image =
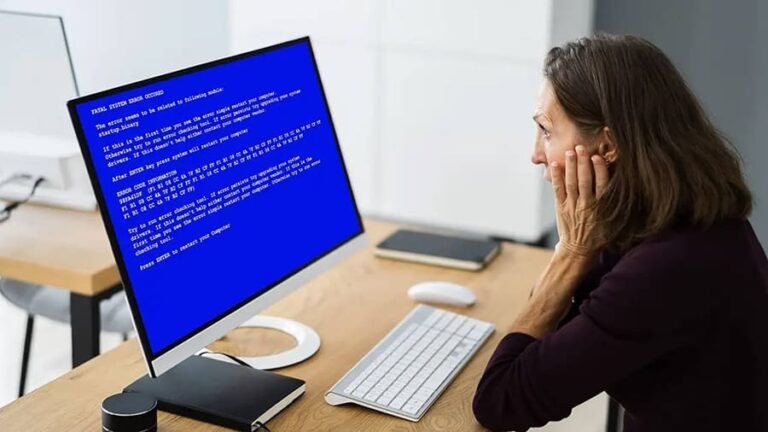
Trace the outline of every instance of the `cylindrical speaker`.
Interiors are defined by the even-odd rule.
[[[106,398],[102,403],[102,428],[103,432],[155,432],[157,429],[157,403],[155,399],[139,393],[121,393]]]

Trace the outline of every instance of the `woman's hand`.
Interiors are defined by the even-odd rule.
[[[557,217],[557,227],[560,240],[555,250],[563,252],[591,261],[595,257],[602,246],[602,238],[596,225],[596,220],[594,208],[596,200],[602,195],[609,181],[609,174],[605,160],[598,155],[589,156],[583,146],[578,145],[575,152],[571,150],[567,150],[564,171],[558,163],[553,161],[550,165],[552,182],[555,195],[555,201]]]
[[[571,150],[566,152],[565,170],[555,162],[550,163],[552,183],[555,193],[557,224],[560,239],[553,257],[534,286],[529,302],[518,317],[511,331],[525,333],[539,340],[552,332],[571,306],[571,298],[577,285],[588,271],[599,250],[603,245],[596,224],[594,205],[597,199],[604,191],[608,182],[609,176],[605,161],[602,157],[595,155],[590,158],[583,146],[577,146],[575,152]]]

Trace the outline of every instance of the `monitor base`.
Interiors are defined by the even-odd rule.
[[[301,380],[269,372],[253,369],[240,365],[234,365],[199,356],[192,355],[157,378],[150,378],[147,374],[130,385],[123,391],[141,393],[157,400],[159,409],[165,411],[238,430],[247,431],[255,430],[258,423],[264,424],[305,392],[305,383]]]
[[[266,328],[281,331],[291,336],[297,341],[297,345],[291,349],[277,354],[264,356],[252,357],[237,356],[238,359],[259,370],[273,370],[299,363],[309,358],[319,350],[320,344],[320,337],[314,329],[302,323],[292,320],[279,317],[256,315],[237,328]],[[235,363],[231,358],[208,350],[202,350],[201,353],[205,353],[205,357],[228,362]]]

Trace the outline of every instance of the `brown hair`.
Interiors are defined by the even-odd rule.
[[[595,134],[608,127],[617,149],[617,159],[611,166],[611,179],[605,192],[596,203],[596,213],[606,244],[624,251],[641,241],[678,223],[705,228],[720,220],[736,217],[745,218],[752,210],[752,197],[743,177],[738,154],[712,124],[675,67],[659,48],[639,37],[599,34],[593,37],[580,39],[550,50],[545,61],[544,72],[566,114],[586,134]]]

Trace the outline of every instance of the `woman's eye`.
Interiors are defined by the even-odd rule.
[[[543,127],[543,126],[539,124],[538,126],[542,133],[545,138],[549,138],[549,131]]]

